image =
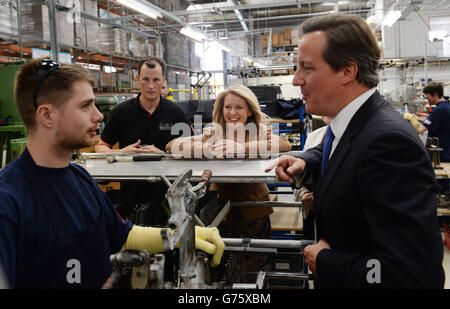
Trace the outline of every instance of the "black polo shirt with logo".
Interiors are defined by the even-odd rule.
[[[108,144],[113,145],[119,142],[119,148],[123,148],[140,140],[142,145],[152,145],[164,151],[167,144],[173,139],[187,134],[192,135],[193,131],[189,119],[182,109],[178,105],[171,101],[161,98],[159,105],[152,114],[142,108],[140,104],[140,95],[137,97],[118,104],[111,112],[109,119],[101,135],[101,139]],[[183,123],[187,125],[180,125],[186,131],[175,130],[172,135],[172,127],[178,123]]]

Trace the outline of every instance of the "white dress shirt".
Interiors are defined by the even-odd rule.
[[[334,152],[348,125],[355,114],[359,109],[366,101],[376,90],[376,88],[372,88],[359,96],[350,103],[339,112],[333,119],[330,124],[332,130],[335,137],[330,154],[330,158]]]
[[[317,129],[312,132],[307,136],[303,150],[305,151],[308,149],[315,147],[320,144],[323,140],[326,132],[327,126],[324,126]]]

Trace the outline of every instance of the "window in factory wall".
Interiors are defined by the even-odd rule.
[[[445,35],[443,42],[443,56],[448,57],[450,57],[450,34],[446,36]]]
[[[223,69],[222,49],[218,42],[208,42],[206,43],[195,43],[195,51],[197,56],[200,57],[200,61],[201,69],[206,72],[215,71],[222,71]],[[215,99],[216,95],[222,91],[224,83],[223,78],[223,73],[222,72],[218,73],[212,73],[212,75],[209,79],[207,83],[208,87],[207,94],[208,98]],[[202,96],[203,98],[206,96]]]
[[[196,55],[201,58],[201,66],[202,70],[207,71],[223,70],[222,52],[222,48],[220,47],[218,42],[209,42],[207,43],[195,43],[195,47]]]
[[[438,54],[438,56],[446,57],[450,57],[450,16],[440,16],[436,17],[429,17],[429,24],[430,28],[429,33],[429,40],[432,42],[442,41],[442,54]]]

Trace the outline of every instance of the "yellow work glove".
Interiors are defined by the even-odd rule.
[[[412,126],[413,126],[416,131],[417,129],[421,124],[415,117],[414,115],[409,113],[406,113],[403,115],[404,119],[408,120]]]
[[[224,251],[224,243],[220,236],[218,229],[215,227],[210,228],[195,226],[195,244],[196,248],[214,256],[211,261],[211,266],[214,267],[220,264],[220,261]]]
[[[127,249],[146,250],[151,254],[161,253],[165,250],[164,247],[160,228],[145,227],[134,225],[130,231],[127,240],[121,249]],[[195,244],[196,248],[205,252],[213,255],[211,266],[214,267],[219,264],[224,250],[224,244],[220,236],[219,232],[216,227],[210,228],[206,228],[198,226],[195,226]]]

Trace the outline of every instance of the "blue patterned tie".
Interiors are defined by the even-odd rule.
[[[323,174],[331,152],[333,141],[335,137],[331,129],[331,127],[329,124],[327,129],[324,142],[323,153],[322,163],[321,172]]]

